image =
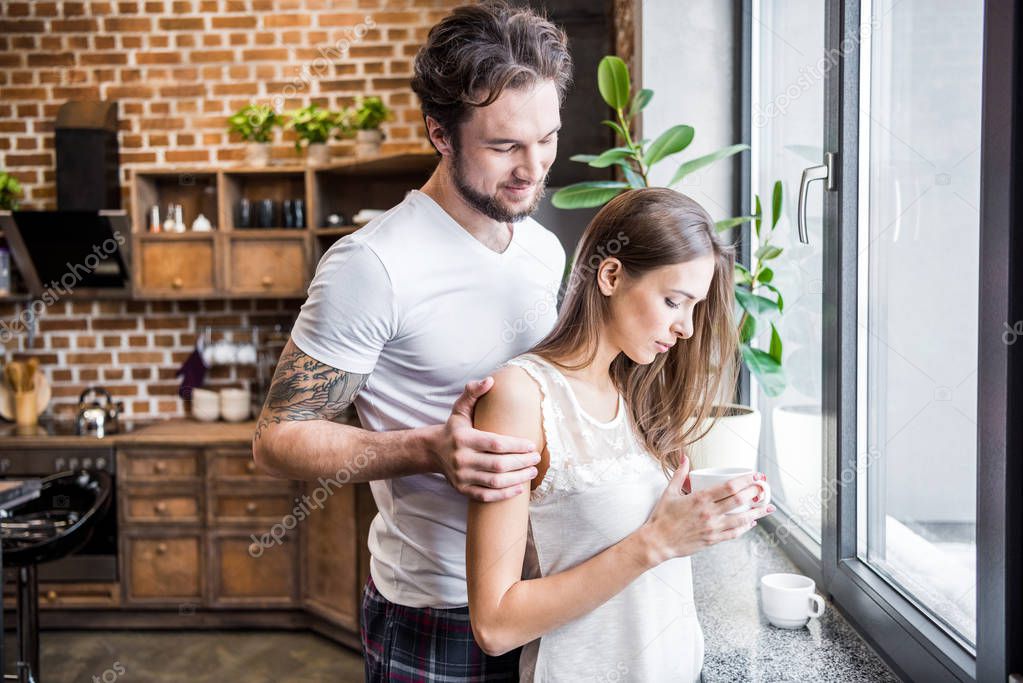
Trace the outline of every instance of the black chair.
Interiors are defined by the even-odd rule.
[[[105,472],[98,469],[60,472],[42,479],[39,497],[10,509],[0,521],[3,567],[17,567],[17,633],[18,649],[17,674],[5,674],[2,678],[28,683],[37,683],[40,677],[39,654],[38,591],[36,565],[60,559],[78,551],[89,541],[99,520],[103,518],[111,503],[112,478]]]

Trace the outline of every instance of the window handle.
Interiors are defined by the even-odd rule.
[[[799,241],[804,244],[809,244],[806,216],[807,191],[810,183],[817,180],[826,180],[826,189],[832,192],[836,187],[834,170],[836,154],[830,152],[825,154],[825,163],[805,168],[802,173],[800,182],[797,209],[797,218]]]

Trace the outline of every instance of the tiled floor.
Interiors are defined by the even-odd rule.
[[[363,681],[363,668],[361,655],[310,632],[244,631],[163,632],[159,631],[44,631],[41,635],[41,680],[47,683],[68,683],[82,681],[161,683],[288,683],[354,683]],[[6,655],[9,663],[15,643],[13,632],[8,632]],[[7,672],[14,672],[12,665],[8,664]]]

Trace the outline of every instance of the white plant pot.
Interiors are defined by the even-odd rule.
[[[749,407],[736,404],[730,404],[721,406],[715,406],[715,410],[725,410],[726,414],[718,420],[705,436],[686,450],[693,470],[714,467],[741,467],[753,469],[757,467],[761,421],[761,414],[756,410]]]
[[[375,156],[379,154],[381,145],[383,138],[383,133],[378,129],[376,130],[360,130],[356,132],[355,149],[357,157],[364,157]]]
[[[246,147],[246,165],[258,167],[268,166],[270,161],[270,143],[249,142]]]
[[[772,412],[772,427],[778,473],[778,481],[774,484],[781,487],[779,493],[787,512],[805,527],[820,534],[821,530],[822,455],[821,450],[822,417],[820,407],[812,404],[776,406]]]
[[[330,153],[328,145],[324,143],[312,143],[307,146],[307,154],[306,156],[307,164],[311,166],[319,166],[328,165],[330,158]]]

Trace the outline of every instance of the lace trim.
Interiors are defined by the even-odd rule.
[[[654,458],[633,439],[631,445],[624,444],[628,426],[627,421],[607,446],[622,453],[618,456],[581,463],[573,462],[569,457],[556,422],[565,420],[564,412],[551,398],[546,376],[538,369],[536,361],[516,357],[505,364],[523,368],[536,382],[541,390],[542,425],[550,458],[547,471],[539,486],[530,493],[530,502],[538,502],[553,494],[563,495],[608,483],[614,480],[620,481],[652,468],[659,468]],[[584,430],[582,434],[584,440],[592,442],[594,435]]]

